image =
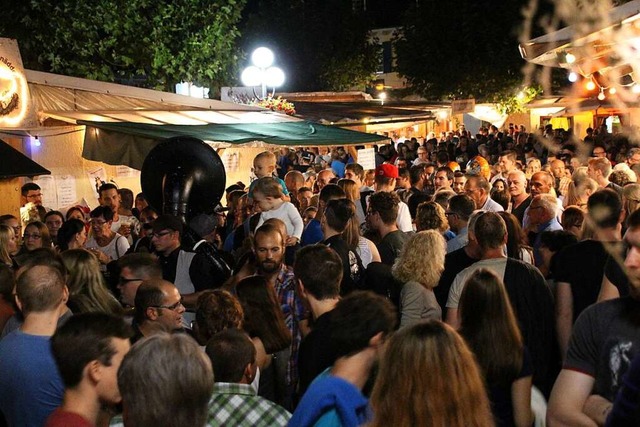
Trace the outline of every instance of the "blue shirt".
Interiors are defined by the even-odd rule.
[[[47,418],[57,407],[61,405],[64,392],[64,386],[50,348],[50,337],[32,335],[16,330],[8,335],[0,341],[0,409],[4,414],[8,424],[23,427],[39,427],[43,426]]]
[[[299,427],[357,427],[372,420],[372,413],[368,400],[357,387],[345,380],[330,374],[330,367],[314,380],[303,396],[290,421],[289,425]]]

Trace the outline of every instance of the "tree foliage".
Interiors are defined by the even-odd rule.
[[[452,0],[442,1],[426,0],[419,2],[406,13],[403,28],[395,40],[398,73],[406,77],[415,92],[433,99],[458,99],[472,97],[477,99],[491,101],[498,93],[511,90],[522,81],[521,69],[525,65],[518,52],[518,31],[522,18],[520,12],[525,1],[519,0],[497,2],[489,0]]]
[[[246,0],[174,0],[170,1],[134,0],[94,0],[90,1],[70,0],[33,0],[21,2],[3,0],[5,13],[2,34],[17,38],[27,67],[44,71],[106,81],[135,81],[141,86],[166,89],[181,81],[188,81],[205,86],[214,86],[235,78],[239,57],[236,42],[240,34],[237,28]]]
[[[243,30],[243,40],[242,44],[247,52],[261,45],[269,46],[275,53],[278,61],[287,75],[286,89],[291,90],[345,90],[355,86],[363,86],[373,78],[379,59],[379,49],[376,43],[368,37],[369,23],[365,16],[353,12],[351,0],[260,0],[253,11],[249,12],[246,26]]]

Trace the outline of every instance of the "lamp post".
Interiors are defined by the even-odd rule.
[[[241,81],[246,86],[261,86],[262,90],[262,99],[266,98],[267,94],[267,88],[272,86],[275,93],[275,88],[280,86],[284,83],[285,77],[284,73],[280,68],[272,66],[274,59],[274,54],[270,49],[263,47],[255,49],[251,56],[252,65],[244,69],[241,75]]]

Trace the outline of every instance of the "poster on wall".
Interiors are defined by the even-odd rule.
[[[227,173],[234,173],[238,171],[239,165],[239,153],[235,152],[231,153],[230,150],[226,150],[223,154],[221,159]]]
[[[357,163],[361,165],[365,171],[366,170],[375,169],[376,165],[375,164],[375,153],[374,148],[368,148],[357,150],[358,158]]]
[[[96,200],[98,197],[97,191],[102,182],[107,182],[107,175],[104,167],[97,167],[97,168],[87,171],[87,173],[90,183],[92,189],[95,189],[95,193]]]
[[[67,207],[72,205],[76,203],[77,198],[76,183],[75,177],[70,175],[58,175],[55,177],[56,181],[57,196],[58,202],[58,207]]]
[[[140,178],[140,171],[129,167],[124,165],[120,165],[116,166],[116,177],[121,178]]]
[[[47,208],[54,209],[58,209],[58,204],[56,186],[56,178],[52,175],[44,175],[38,177],[33,180],[33,182],[40,186],[42,194],[42,205]]]

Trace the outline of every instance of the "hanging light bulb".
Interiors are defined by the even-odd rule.
[[[590,78],[587,82],[585,86],[588,91],[591,91],[595,89],[596,87],[596,85],[594,81]]]
[[[578,76],[577,73],[573,72],[570,72],[568,75],[568,80],[573,83],[577,81],[578,80]]]
[[[601,88],[600,92],[597,97],[600,101],[604,100],[605,98],[604,90],[602,89]]]
[[[633,85],[631,91],[635,94],[640,94],[640,85],[638,85],[637,83]]]
[[[617,89],[615,87],[611,87],[609,90],[609,94],[611,95],[615,95],[617,93]]]
[[[568,64],[572,64],[574,63],[576,59],[575,55],[571,54],[572,53],[567,53],[565,56],[566,63]]]

